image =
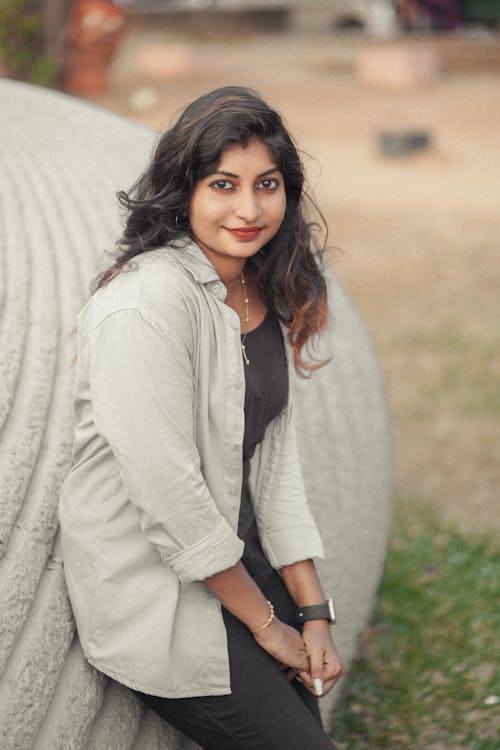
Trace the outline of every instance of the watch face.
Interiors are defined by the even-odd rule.
[[[336,617],[333,602],[333,601],[330,597],[327,601],[329,612],[330,617],[332,624],[336,624]]]

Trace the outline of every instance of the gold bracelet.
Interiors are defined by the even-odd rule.
[[[257,630],[253,631],[252,631],[254,635],[261,632],[263,630],[269,626],[272,622],[275,616],[274,608],[272,603],[268,600],[267,602],[269,606],[270,611],[270,615],[268,619],[264,625]]]

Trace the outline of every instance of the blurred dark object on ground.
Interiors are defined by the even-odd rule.
[[[379,154],[385,157],[396,157],[405,156],[416,151],[420,151],[428,149],[431,144],[431,137],[429,132],[425,130],[405,130],[403,131],[382,131],[377,135],[378,150]]]
[[[230,30],[239,27],[255,32],[276,31],[322,32],[331,31],[369,31],[371,19],[377,9],[381,13],[387,4],[386,12],[391,9],[397,20],[397,24],[402,32],[448,32],[459,31],[470,26],[493,28],[498,27],[500,19],[500,0],[300,0],[206,0],[115,0],[116,4],[127,9],[133,17],[168,17],[169,28],[177,29],[182,26],[191,33],[200,36],[218,34],[222,36]]]
[[[169,27],[178,28],[179,24],[187,26],[192,33],[203,36],[203,32],[212,35],[216,33],[222,36],[238,28],[256,32],[276,32],[280,31],[319,32],[342,30],[361,30],[365,28],[373,0],[280,0],[116,0],[117,4],[127,8],[134,17],[143,16],[169,16]]]
[[[125,9],[117,6],[110,0],[74,0],[68,27],[66,45],[66,56],[63,77],[63,86],[66,91],[76,94],[102,93],[108,89],[108,71],[125,28]]]

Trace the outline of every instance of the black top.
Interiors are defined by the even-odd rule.
[[[267,425],[280,414],[287,402],[289,385],[286,354],[281,330],[277,319],[268,313],[261,324],[246,335],[244,342],[250,365],[244,364],[246,386],[244,407],[245,419],[243,446],[243,477],[238,534],[245,543],[245,547],[242,561],[251,576],[262,586],[272,573],[273,569],[265,557],[260,544],[249,489],[250,460],[258,443],[262,441]]]

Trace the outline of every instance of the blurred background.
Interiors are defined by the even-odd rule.
[[[303,152],[310,188],[327,218],[333,268],[356,303],[372,335],[384,373],[394,430],[396,514],[429,513],[434,520],[425,527],[427,536],[439,538],[439,529],[455,530],[477,551],[476,539],[497,535],[500,527],[500,261],[497,242],[500,235],[500,0],[331,0],[327,2],[216,0],[129,0],[117,4],[101,0],[0,0],[0,74],[61,89],[158,130],[166,128],[180,109],[199,94],[226,83],[253,86],[282,113]],[[498,674],[482,651],[477,658],[475,734],[468,746],[483,750],[499,750]],[[449,739],[442,744],[416,739],[396,741],[383,745],[373,739],[366,747],[462,747]],[[436,577],[439,566],[428,551],[425,585]],[[394,554],[409,542],[401,530],[394,532]],[[373,631],[366,636],[365,651],[369,656]],[[358,696],[358,715],[368,711]],[[494,594],[491,581],[485,601]],[[483,551],[477,559],[494,559]],[[449,698],[459,706],[458,694]]]
[[[167,127],[176,112],[201,92],[229,83],[253,86],[281,111],[306,156],[309,182],[328,221],[335,270],[360,308],[374,339],[384,369],[394,425],[397,491],[437,507],[440,514],[470,531],[500,527],[500,347],[500,261],[498,257],[500,165],[500,0],[336,0],[312,2],[293,0],[128,0],[119,4],[100,0],[0,0],[0,67],[3,75],[63,89],[159,130]]]

